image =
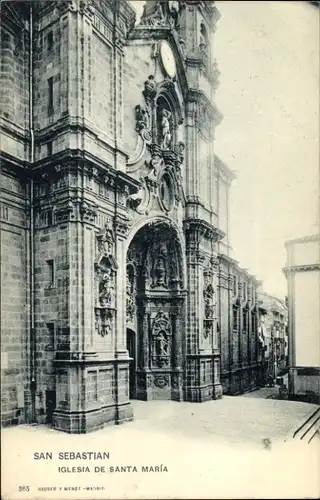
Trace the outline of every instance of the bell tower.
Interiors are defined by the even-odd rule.
[[[188,282],[187,317],[186,325],[187,349],[186,355],[187,373],[185,392],[187,401],[203,401],[221,397],[222,391],[220,381],[220,358],[218,334],[218,275],[219,271],[218,254],[218,243],[224,236],[224,232],[219,229],[218,204],[218,189],[215,172],[214,139],[215,128],[220,122],[222,117],[215,104],[215,92],[218,85],[219,73],[215,62],[213,41],[217,22],[220,15],[213,1],[186,0],[180,3],[180,13],[178,26],[179,42],[184,49],[186,74],[188,89],[185,105],[185,135],[186,143],[185,190],[186,200],[184,224],[186,243],[186,253]]]

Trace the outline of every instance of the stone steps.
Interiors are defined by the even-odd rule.
[[[307,441],[308,445],[318,434],[320,437],[320,408],[317,408],[304,422],[293,434],[293,438],[296,439]]]

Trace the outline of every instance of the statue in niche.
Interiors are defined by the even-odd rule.
[[[101,335],[101,325],[100,310],[98,309],[96,309],[95,314],[95,329],[98,334]]]
[[[174,251],[171,255],[170,262],[170,275],[171,281],[173,284],[179,281],[179,276],[178,265],[176,259]]]
[[[199,46],[200,52],[204,54],[205,56],[208,55],[208,36],[206,28],[203,23],[202,25],[201,23],[200,30],[200,42]]]
[[[102,319],[101,326],[101,333],[100,333],[102,337],[103,337],[111,333],[112,328],[111,325],[111,321],[109,317],[105,317]]]
[[[169,342],[166,334],[164,331],[160,331],[156,339],[156,352],[158,356],[168,356]]]
[[[169,23],[172,27],[177,29],[179,28],[178,23],[180,7],[180,1],[178,0],[169,0],[168,3],[168,19]]]
[[[103,310],[96,309],[95,314],[95,329],[98,334],[102,337],[103,337],[111,333],[112,328],[111,323],[111,318],[104,313]]]
[[[101,306],[103,307],[107,307],[112,305],[114,293],[114,287],[112,281],[113,280],[112,273],[111,269],[107,269],[103,271],[102,277],[99,283],[99,301]]]
[[[153,286],[166,286],[166,264],[164,256],[160,255],[156,257],[156,258],[154,266],[154,281]]]
[[[161,111],[161,147],[164,149],[169,149],[171,144],[171,137],[172,139],[170,121],[171,113],[170,111],[164,108]]]
[[[114,235],[114,234],[111,221],[108,219],[105,225],[104,229],[102,229],[100,233],[97,237],[98,243],[98,251],[100,255],[110,255],[113,253]]]
[[[139,24],[145,25],[158,26],[165,26],[169,24],[172,27],[178,29],[178,21],[180,9],[183,4],[180,0],[148,0],[144,6],[143,13]]]
[[[157,25],[161,25],[165,23],[165,18],[164,11],[161,0],[156,0],[154,1],[152,0],[145,3],[142,14],[140,23],[143,24],[152,25],[156,26]]]
[[[214,315],[214,310],[215,306],[214,301],[214,291],[212,285],[208,285],[204,291],[205,312],[205,319],[213,319]]]
[[[132,322],[135,310],[134,301],[134,291],[133,280],[133,276],[129,276],[131,275],[127,269],[126,280],[126,306],[127,320]]]
[[[167,366],[170,364],[171,336],[171,326],[169,318],[166,316],[162,310],[160,310],[155,319],[153,324],[152,331],[153,338],[152,345],[152,356],[154,365],[160,367]]]

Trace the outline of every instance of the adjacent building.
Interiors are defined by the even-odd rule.
[[[238,262],[223,253],[220,257],[220,315],[221,355],[221,381],[224,393],[234,395],[252,390],[261,384],[262,365],[259,359],[258,326],[258,315],[257,290],[260,282],[246,270],[239,267]],[[227,292],[223,285],[227,275],[230,285]]]
[[[219,15],[213,1],[147,1],[140,22],[135,24],[135,11],[127,0],[49,0],[33,2],[2,2],[0,109],[1,147],[1,255],[2,418],[4,426],[26,422],[49,422],[57,429],[77,433],[97,429],[109,422],[122,422],[134,418],[130,398],[200,402],[220,398],[223,391],[234,394],[256,387],[259,373],[257,343],[257,281],[229,257],[229,190],[234,174],[214,153],[214,131],[222,117],[214,102],[219,77],[212,41]]]
[[[289,346],[289,398],[320,403],[320,238],[319,234],[287,241],[285,245],[287,254],[286,265],[284,269],[288,285],[288,313],[289,317],[288,324]]]

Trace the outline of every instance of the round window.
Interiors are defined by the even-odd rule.
[[[159,192],[160,190],[160,199],[162,203],[165,210],[168,211],[172,208],[173,200],[173,195],[172,182],[170,177],[168,174],[164,174],[161,180],[160,185]]]

